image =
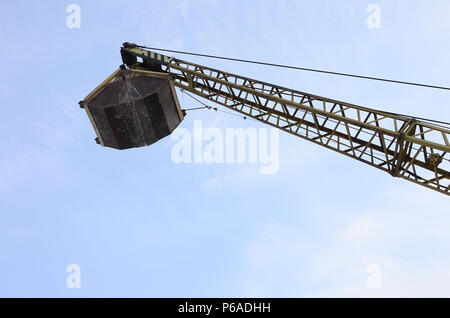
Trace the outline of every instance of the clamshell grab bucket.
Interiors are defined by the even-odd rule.
[[[184,117],[177,98],[176,92],[169,74],[128,69],[124,70],[120,69],[113,74],[83,100],[80,104],[86,111],[97,134],[96,142],[104,146],[119,149],[126,149],[150,145],[167,136],[180,124]]]

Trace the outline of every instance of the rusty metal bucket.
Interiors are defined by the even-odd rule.
[[[162,73],[127,69],[125,70],[119,69],[109,77],[79,104],[85,109],[97,134],[96,142],[104,146],[119,149],[126,149],[150,145],[171,134],[184,118],[170,75]]]

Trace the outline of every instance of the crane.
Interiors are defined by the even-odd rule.
[[[85,109],[97,135],[96,142],[110,148],[125,149],[149,145],[170,134],[184,118],[185,114],[178,101],[175,88],[181,89],[231,110],[349,157],[386,172],[392,176],[402,178],[447,195],[450,191],[450,127],[437,122],[356,105],[276,85],[189,62],[152,51],[132,43],[125,42],[121,47],[122,65],[117,70],[80,102],[80,107]]]

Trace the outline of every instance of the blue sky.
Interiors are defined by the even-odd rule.
[[[265,296],[269,297],[350,296],[450,296],[450,213],[448,197],[397,178],[290,135],[280,133],[280,167],[277,174],[261,175],[255,164],[174,164],[170,155],[174,142],[169,137],[149,147],[120,152],[95,145],[93,128],[77,103],[121,64],[119,49],[123,41],[161,47],[449,86],[450,5],[449,1],[267,1],[214,1],[17,1],[0,3],[3,81],[0,87],[2,111],[0,159],[0,296],[81,297],[198,297]],[[448,92],[197,58],[188,60],[316,94],[378,109],[449,121]],[[209,127],[264,127],[258,123],[242,120],[223,113],[205,112],[191,113],[180,126],[191,129],[196,118]],[[81,6],[81,29],[68,29],[66,7],[73,2]],[[66,288],[67,265],[80,264],[82,288]],[[367,5],[374,3],[381,7],[381,29],[367,28]],[[381,289],[366,288],[368,265],[377,264],[381,270]],[[180,103],[186,108],[199,105],[179,93]]]

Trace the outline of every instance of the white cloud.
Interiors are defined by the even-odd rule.
[[[380,231],[381,226],[375,219],[368,215],[359,216],[354,220],[349,229],[345,232],[344,239],[347,241],[357,241],[366,238],[370,238],[376,235]]]
[[[304,230],[311,215],[297,222],[264,224],[258,227],[246,247],[247,255],[242,271],[234,283],[236,288],[244,295],[277,297],[275,296],[366,297],[413,297],[450,296],[450,265],[449,236],[445,234],[450,232],[450,211],[447,197],[425,189],[406,186],[400,189],[392,188],[380,193],[387,199],[383,206],[351,207],[361,213],[341,213],[342,221],[335,224],[331,229],[327,228],[314,227],[314,232]],[[369,289],[365,283],[369,274],[365,271],[370,264],[377,264],[381,270],[381,289]],[[330,221],[330,213],[324,212],[322,219]]]

